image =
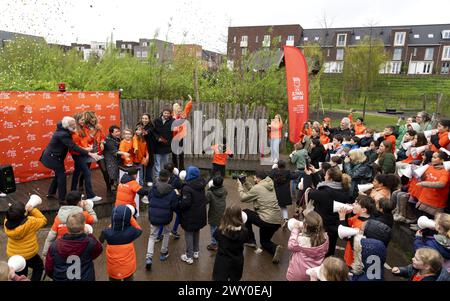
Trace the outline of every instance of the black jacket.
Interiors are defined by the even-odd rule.
[[[300,175],[298,172],[294,173],[288,170],[284,169],[276,169],[272,171],[270,176],[274,182],[274,186],[279,207],[284,207],[288,206],[292,204],[292,199],[291,195],[290,186],[291,180],[297,179]]]
[[[215,259],[213,271],[213,280],[218,281],[237,281],[241,279],[243,270],[244,261],[244,257],[243,253],[244,249],[244,243],[248,241],[249,237],[247,229],[243,227],[240,231],[230,231],[230,234],[225,235],[219,230],[215,230],[214,237],[218,243],[218,251]]]
[[[44,151],[41,156],[40,161],[48,168],[53,169],[58,168],[64,165],[64,160],[67,154],[69,149],[71,149],[83,155],[88,155],[88,152],[76,145],[72,139],[72,136],[70,131],[62,127],[62,122],[58,122],[56,131],[54,133],[49,143]]]
[[[171,184],[166,183],[158,182],[152,188],[149,199],[149,215],[148,213],[149,220],[152,225],[167,225],[171,223],[173,216],[173,212],[178,208],[179,199]]]
[[[160,117],[154,120],[154,129],[155,137],[157,141],[154,154],[167,154],[171,153],[171,144],[173,136],[172,129],[172,124],[175,120],[171,117],[170,119],[163,123],[162,117]],[[158,139],[161,139],[165,141],[158,141]]]
[[[314,167],[318,169],[319,167],[319,162],[325,162],[326,157],[326,153],[325,149],[323,145],[319,145],[319,146],[314,147],[311,151],[310,155],[311,163]]]
[[[187,181],[182,190],[182,196],[180,206],[180,222],[183,229],[190,232],[198,231],[204,227],[207,223],[206,201],[205,190],[205,186],[206,184],[204,178],[198,178],[191,181]]]
[[[355,165],[351,163],[344,163],[343,168],[346,174],[351,177],[351,190],[355,199],[358,195],[358,190],[357,185],[370,183],[372,182],[373,170],[371,166],[370,166],[368,162],[363,162]]]
[[[330,187],[326,186],[322,186],[317,189],[310,192],[309,197],[312,200],[314,200],[314,209],[322,218],[325,230],[328,232],[332,232],[336,233],[339,225],[339,217],[338,213],[333,213],[333,202],[335,201],[343,203],[351,203],[351,196],[349,191],[334,189]],[[305,175],[305,186],[307,186],[307,182],[311,180],[309,175]]]
[[[149,154],[154,154],[157,143],[157,137],[154,126],[151,122],[144,127],[144,129],[147,133],[144,137],[146,141]]]
[[[364,137],[360,139],[359,143],[358,143],[360,147],[369,147],[372,141],[374,141],[373,137],[368,137],[370,138]]]

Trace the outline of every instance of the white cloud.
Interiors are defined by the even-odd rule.
[[[0,5],[0,30],[14,31],[44,36],[49,42],[57,42],[67,44],[74,42],[106,41],[113,34],[114,39],[132,40],[136,41],[140,38],[151,38],[159,31],[159,38],[164,39],[168,36],[169,41],[177,43],[195,43],[203,45],[207,49],[225,51],[227,28],[230,24],[234,26],[246,25],[299,24],[304,28],[314,28],[321,27],[321,20],[325,13],[329,22],[334,27],[364,26],[371,22],[381,25],[400,25],[449,23],[448,15],[450,4],[449,0],[429,0],[425,3],[420,0],[391,0],[369,1],[347,0],[336,1],[326,0],[305,1],[285,0],[264,0],[256,1],[234,0],[223,1],[211,0],[173,0],[155,1],[133,0],[46,0],[1,0]]]

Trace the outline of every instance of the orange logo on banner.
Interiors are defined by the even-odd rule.
[[[96,112],[99,122],[105,131],[112,125],[120,125],[119,94],[118,92],[6,92],[0,92],[0,165],[13,165],[15,178],[17,183],[37,180],[50,177],[54,175],[52,171],[44,167],[38,160],[45,149],[56,129],[56,125],[65,116],[72,116],[76,113],[90,110]],[[66,159],[66,170],[73,170],[73,161],[69,154]]]

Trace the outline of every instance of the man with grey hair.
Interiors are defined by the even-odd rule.
[[[341,121],[340,125],[339,127],[330,129],[330,132],[332,136],[329,138],[331,138],[337,135],[348,136],[352,137],[354,134],[353,130],[350,128],[351,124],[351,122],[349,118],[348,117],[344,117]]]
[[[82,212],[71,214],[67,219],[66,225],[69,232],[60,239],[54,241],[50,247],[46,257],[45,268],[46,274],[55,281],[95,281],[95,273],[93,261],[102,253],[103,249],[102,245],[92,234],[88,234],[85,228],[85,218]]]
[[[51,199],[55,199],[56,190],[58,193],[58,198],[60,203],[64,202],[67,190],[66,185],[66,176],[64,162],[69,149],[71,149],[85,156],[89,156],[97,160],[99,159],[98,155],[90,152],[93,150],[90,148],[82,148],[76,145],[72,139],[72,134],[76,129],[75,119],[66,115],[57,125],[57,128],[45,150],[43,152],[40,159],[41,163],[46,167],[54,171],[55,175],[49,188],[47,198]]]

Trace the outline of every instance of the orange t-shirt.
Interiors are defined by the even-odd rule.
[[[353,262],[354,258],[352,245],[351,245],[350,241],[348,241],[345,250],[344,259],[347,265],[347,266],[351,266]],[[347,224],[348,222],[349,227],[354,228],[362,229],[364,223],[365,222],[359,219],[359,215],[356,215],[348,219]]]
[[[430,166],[426,171],[424,175],[424,181],[445,183],[445,187],[440,189],[421,187],[422,189],[419,198],[418,198],[420,202],[433,207],[438,208],[445,208],[447,204],[448,197],[449,191],[449,172],[443,168],[441,169],[437,169],[433,166]]]
[[[384,138],[386,141],[390,141],[392,144],[392,150],[395,155],[396,145],[396,137],[394,135],[390,135],[388,136],[384,136]]]
[[[186,122],[183,122],[180,126],[176,127],[172,133],[173,137],[176,137],[178,141],[179,140],[182,140],[187,134],[187,127]],[[185,119],[189,118],[189,115],[192,109],[193,105],[192,101],[189,101],[186,105],[184,111],[184,115]],[[181,114],[179,115],[175,115],[172,117],[176,120],[182,119],[183,118]]]
[[[76,145],[82,148],[92,147],[94,141],[92,137],[90,136],[88,128],[84,128],[80,130],[82,131],[77,131],[72,133],[72,139]],[[75,155],[80,155],[79,153],[72,150],[69,150],[70,154]]]
[[[219,144],[218,146],[217,144],[212,146],[213,151],[214,151],[212,164],[213,163],[219,165],[225,166],[227,162],[228,157],[232,154],[231,150],[227,149],[225,153],[222,152],[222,150],[219,150]]]
[[[128,166],[134,165],[133,164],[134,157],[133,146],[133,141],[122,140],[120,143],[119,147],[119,151],[121,152],[125,152],[130,154],[130,157],[121,156],[122,158],[123,165]]]
[[[409,195],[417,199],[418,199],[421,193],[422,189],[422,187],[418,185],[417,186],[418,180],[414,177],[413,177],[408,184],[408,192],[411,194]]]
[[[439,139],[439,144],[444,148],[448,147],[447,146],[450,142],[449,136],[449,132],[438,133]],[[431,151],[436,152],[440,151],[438,150],[436,146],[432,144],[431,149]]]
[[[135,135],[132,142],[133,144],[133,151],[134,153],[133,158],[133,162],[137,164],[142,164],[143,159],[148,157],[148,151],[146,142],[144,139],[140,139]]]
[[[412,157],[412,155],[410,155],[404,160],[400,162],[405,163],[411,164],[410,163],[413,161],[418,160],[422,161],[423,159],[422,155],[420,154],[418,154],[416,158]]]
[[[354,127],[355,135],[364,135],[366,130],[366,127],[362,124],[360,125],[354,124]]]
[[[274,119],[271,123],[271,127],[270,136],[271,139],[281,139],[282,137],[282,133],[283,123],[278,121],[274,121]]]
[[[411,281],[421,281],[427,276],[422,276],[418,274],[420,273],[415,273],[412,278]]]
[[[115,207],[122,205],[127,205],[129,204],[135,207],[136,207],[135,199],[136,195],[137,192],[142,189],[142,186],[135,180],[134,180],[127,183],[121,183],[118,185],[116,199]]]
[[[63,235],[67,233],[68,231],[66,224],[61,223],[61,222],[58,216],[56,216],[54,220],[54,222],[51,228],[51,230],[52,230],[57,233],[57,238],[55,239],[60,239]],[[83,214],[85,218],[85,223],[91,225],[94,223],[94,217],[90,215],[87,211],[83,211]]]

